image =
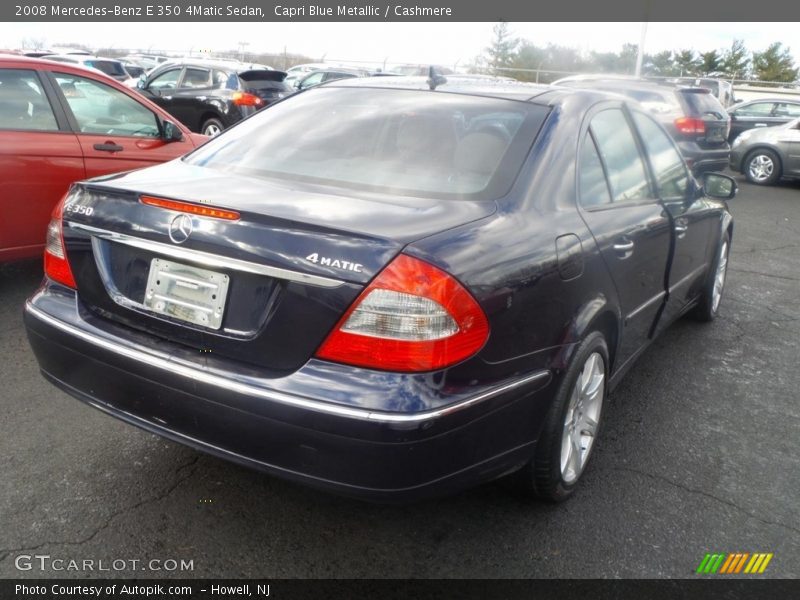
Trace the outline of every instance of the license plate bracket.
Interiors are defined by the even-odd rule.
[[[228,275],[164,259],[154,258],[151,262],[145,294],[144,305],[148,310],[203,327],[216,330],[221,328],[227,294],[230,281]]]

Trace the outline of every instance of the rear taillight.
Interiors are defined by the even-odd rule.
[[[74,289],[77,287],[67,258],[63,236],[62,220],[64,203],[67,197],[66,195],[54,208],[47,230],[46,246],[44,256],[44,267],[46,276],[55,281]]]
[[[244,92],[235,92],[232,96],[232,101],[235,105],[240,106],[262,106],[265,102],[258,96],[250,93]]]
[[[674,123],[678,131],[683,134],[704,134],[706,130],[705,122],[702,119],[689,117],[682,117],[675,120]]]
[[[369,368],[405,372],[428,371],[450,366],[473,355],[484,345],[489,333],[488,322],[480,306],[465,288],[449,274],[421,260],[402,254],[389,264],[359,296],[318,350],[317,358]]]

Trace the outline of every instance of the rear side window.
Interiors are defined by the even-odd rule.
[[[590,128],[596,141],[599,153],[607,172],[614,203],[636,201],[651,197],[645,166],[637,146],[634,135],[623,112],[618,109],[603,110],[592,118]]]
[[[35,72],[31,70],[0,69],[0,130],[58,131],[58,127],[52,109]]]
[[[588,208],[604,205],[611,203],[611,198],[602,163],[591,135],[587,133],[581,149],[579,179],[580,202],[583,207]]]
[[[727,112],[719,101],[711,92],[704,88],[694,89],[680,90],[679,93],[685,104],[687,109],[687,115],[696,117],[711,116],[720,119],[728,119]]]
[[[199,88],[208,87],[210,84],[210,71],[207,69],[202,69],[187,67],[184,74],[181,86],[185,88]]]
[[[689,181],[687,172],[684,162],[669,136],[650,117],[634,111],[633,119],[640,133],[654,172],[659,195],[662,200],[683,200],[687,194]]]
[[[776,104],[774,111],[773,116],[779,117],[783,117],[794,118],[800,117],[800,104],[786,103],[781,102]]]
[[[184,159],[191,164],[283,181],[314,183],[404,196],[480,200],[500,197],[509,190],[549,110],[542,106],[509,100],[447,94],[433,94],[426,91],[320,87],[260,112]]]
[[[141,137],[158,137],[160,132],[156,115],[148,109],[125,94],[99,82],[70,74],[56,73],[55,78],[78,124],[81,133],[115,135]]]

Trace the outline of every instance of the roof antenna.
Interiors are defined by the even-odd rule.
[[[432,64],[429,68],[429,75],[427,81],[430,90],[433,91],[438,87],[436,86],[446,83],[447,79],[440,73],[436,71],[436,67]]]

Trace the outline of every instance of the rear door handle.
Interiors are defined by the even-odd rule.
[[[124,147],[108,140],[107,142],[94,144],[93,148],[99,151],[112,152],[118,152],[124,150]]]
[[[676,234],[678,238],[681,238],[685,236],[687,231],[688,231],[688,225],[684,223],[676,223],[674,227]]]
[[[633,250],[634,246],[634,241],[629,241],[627,242],[618,242],[614,243],[613,248],[616,251],[622,253],[627,253]]]

